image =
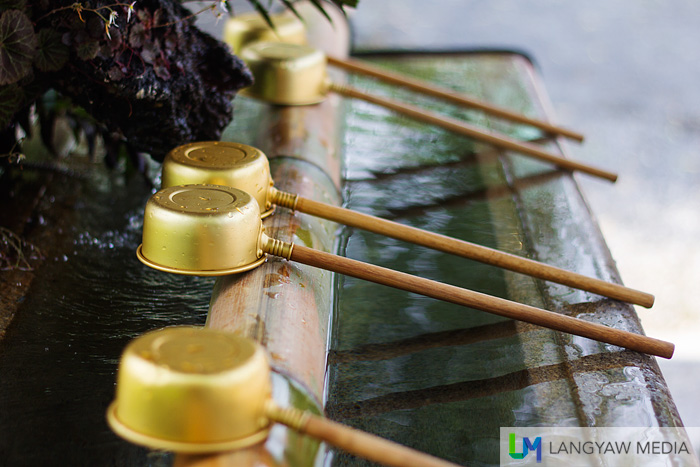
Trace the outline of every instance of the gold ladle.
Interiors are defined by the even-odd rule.
[[[391,466],[457,467],[454,464],[401,445],[294,408],[282,408],[273,401],[270,364],[262,347],[250,339],[226,332],[203,328],[182,326],[165,328],[144,334],[127,345],[120,360],[115,399],[107,411],[107,420],[112,430],[128,441],[151,448],[184,453],[209,453],[241,449],[261,442],[267,438],[272,423],[276,422],[367,459]]]
[[[560,135],[579,142],[584,141],[584,136],[580,133],[497,106],[462,93],[411,77],[373,66],[364,61],[327,55],[328,64],[348,71],[373,77],[388,83],[400,86],[465,107],[477,109],[494,116],[538,128],[552,135]],[[245,47],[256,42],[280,42],[303,45],[307,45],[305,24],[291,12],[286,11],[269,17],[275,27],[273,29],[261,15],[255,12],[240,14],[228,19],[224,31],[224,41],[230,45],[236,54],[240,54]]]
[[[554,164],[566,170],[577,171],[612,181],[617,181],[617,174],[568,159],[544,150],[538,145],[520,141],[505,135],[481,129],[457,119],[441,115],[410,105],[361,91],[357,89],[330,81],[326,73],[326,57],[320,50],[303,45],[272,42],[257,42],[244,48],[240,55],[251,70],[255,78],[254,84],[242,90],[241,94],[267,102],[280,105],[307,105],[319,103],[325,99],[327,94],[332,91],[345,96],[356,98],[379,105],[419,121],[441,127],[453,132],[508,150]]]
[[[165,188],[154,194],[147,203],[144,214],[143,243],[137,250],[138,257],[144,264],[159,270],[179,274],[212,276],[232,274],[249,270],[260,265],[268,254],[338,273],[488,312],[509,318],[667,358],[671,358],[675,347],[672,343],[616,329],[461,288],[422,278],[271,238],[265,234],[257,202],[247,193],[234,188],[216,185],[187,185]]]
[[[258,203],[264,217],[271,214],[276,205],[285,207],[353,227],[507,269],[513,271],[649,308],[655,303],[653,295],[620,285],[589,277],[525,258],[461,240],[301,197],[295,194],[283,192],[273,186],[268,159],[262,151],[247,145],[231,142],[217,142],[209,141],[185,144],[175,148],[168,153],[162,165],[162,187],[193,184],[205,184],[224,185],[248,192]]]

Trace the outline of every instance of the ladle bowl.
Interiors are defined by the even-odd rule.
[[[247,45],[257,42],[280,42],[296,44],[306,44],[306,29],[302,21],[289,11],[270,16],[274,29],[266,21],[258,12],[239,14],[228,19],[225,26],[223,34],[224,41],[231,46],[235,54],[239,54]]]
[[[350,86],[344,85],[331,81],[326,72],[327,57],[321,50],[303,45],[273,42],[256,42],[244,48],[240,56],[248,65],[255,77],[255,83],[240,92],[245,95],[270,103],[280,105],[308,105],[321,102],[330,91],[348,97],[360,99],[386,108],[421,122],[441,127],[449,131],[487,143],[503,149],[515,151],[521,154],[554,164],[564,169],[580,171],[612,181],[617,180],[617,175],[611,172],[568,159],[548,151],[536,144],[520,141],[504,134],[479,128],[462,120],[433,112],[396,100],[365,92]]]
[[[275,104],[282,105],[307,105],[319,103],[325,99],[330,85],[327,75],[325,54],[320,50],[304,45],[274,42],[258,42],[250,45],[242,50],[240,56],[246,63],[255,77],[255,84],[241,90],[241,94]]]
[[[118,371],[116,398],[107,411],[108,423],[117,434],[134,443],[152,448],[187,453],[204,453],[236,449],[255,444],[265,439],[269,431],[269,421],[264,415],[264,406],[271,396],[270,368],[264,350],[249,339],[226,333],[195,327],[172,327],[148,333],[131,342],[123,352]]]
[[[264,235],[258,203],[246,192],[228,187],[215,185],[170,186],[159,191],[148,200],[144,211],[143,242],[137,252],[139,259],[148,266],[167,272],[190,275],[212,276],[239,273],[258,267],[265,259],[260,242]]]
[[[308,199],[276,189],[271,178],[268,159],[262,151],[247,145],[229,142],[204,141],[176,147],[167,154],[163,163],[162,174],[163,186],[198,184],[202,183],[229,186],[253,194],[265,216],[271,214],[276,206],[285,207],[353,227],[366,230],[448,253],[483,262],[526,274],[648,307],[655,301],[652,295],[615,284],[577,274],[514,255],[375,217]]]
[[[549,134],[564,136],[582,143],[584,138],[582,134],[550,123],[546,121],[536,119],[455,91],[454,89],[442,87],[433,83],[422,81],[415,78],[390,71],[363,61],[328,55],[327,59],[329,65],[351,72],[368,76],[461,106],[480,110],[497,117],[539,128]],[[306,45],[305,26],[301,20],[287,10],[282,13],[268,16],[274,26],[274,30],[259,13],[249,13],[229,18],[225,27],[224,39],[238,55],[248,46],[257,42],[282,42],[292,44]]]
[[[240,449],[262,442],[267,436],[272,422],[276,422],[346,450],[356,455],[390,466],[458,467],[451,463],[392,442],[293,408],[283,408],[275,404],[271,396],[271,369],[265,352],[261,346],[250,339],[214,329],[182,326],[166,328],[147,333],[132,341],[123,352],[118,371],[116,397],[107,412],[108,423],[116,433],[127,440],[150,448],[185,453],[209,453]]]
[[[185,144],[172,149],[167,155],[162,165],[162,188],[180,185],[199,184],[221,185],[234,187],[244,191],[254,197],[260,208],[263,218],[271,214],[275,210],[270,197],[272,183],[269,162],[264,153],[254,147],[233,142],[205,141]]]
[[[351,276],[510,318],[668,358],[673,354],[674,346],[670,343],[574,318],[534,307],[388,269],[268,237],[264,232],[257,203],[246,193],[231,187],[211,185],[186,185],[166,188],[153,195],[147,204],[144,220],[143,243],[137,251],[139,259],[147,265],[164,271],[182,274],[209,276],[229,274],[246,271],[261,264],[267,254],[334,272]]]

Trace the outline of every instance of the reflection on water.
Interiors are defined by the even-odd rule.
[[[108,404],[113,399],[116,367],[120,355],[127,342],[139,334],[160,327],[178,324],[203,325],[213,280],[160,273],[144,266],[136,259],[135,250],[140,242],[141,212],[151,190],[138,179],[126,180],[126,186],[108,190],[103,184],[111,181],[103,179],[95,184],[81,187],[74,206],[76,218],[63,252],[37,270],[37,276],[0,346],[0,451],[4,464],[12,465],[157,465],[169,460],[164,454],[151,453],[119,439],[108,429],[104,415]],[[66,209],[60,203],[73,198],[70,191],[62,191],[56,195],[57,203],[48,209]]]
[[[347,277],[341,281],[330,358],[327,410],[336,419],[454,461],[474,465],[497,464],[498,428],[502,426],[658,424],[671,425],[678,422],[651,359],[617,349],[602,353],[606,346]],[[11,465],[161,465],[171,459],[125,443],[111,433],[104,420],[104,411],[113,397],[117,359],[126,343],[140,333],[169,324],[203,324],[213,280],[163,274],[140,265],[133,253],[140,240],[141,211],[151,191],[135,178],[121,182],[104,178],[76,189],[71,183],[44,209],[76,211],[65,248],[42,267],[0,347],[0,456]],[[552,261],[571,259],[570,266],[608,274],[583,226],[588,218],[573,218],[564,190],[570,189],[569,179],[541,164],[525,162],[510,168],[511,185],[499,155],[439,130],[413,125],[366,104],[352,102],[346,151],[349,207],[389,217],[400,222],[528,256],[536,252]],[[471,289],[553,309],[579,317],[637,329],[629,308],[494,268],[348,228],[344,248],[348,256]],[[335,465],[358,462],[337,452]],[[463,80],[463,85],[478,88],[478,80]],[[468,61],[437,62],[455,67]]]
[[[605,426],[672,425],[679,421],[653,360],[636,353],[419,296],[350,278],[340,278],[338,307],[333,329],[327,411],[333,418],[455,462],[472,465],[497,465],[499,428],[510,426]],[[505,159],[497,152],[440,130],[414,124],[363,103],[353,103],[346,144],[347,174],[346,197],[349,207],[411,225],[546,262],[607,280],[616,277],[583,201],[571,179],[547,165],[519,157]],[[344,249],[347,256],[500,297],[507,298],[636,332],[641,329],[631,307],[589,294],[365,232],[346,229]],[[381,63],[431,78],[431,70],[439,69],[442,80],[526,113],[532,111],[516,68],[499,65],[499,58],[446,59],[421,57],[417,58],[383,58]],[[501,122],[495,127],[524,139],[537,136]],[[334,465],[364,465],[344,453],[335,453]],[[358,87],[396,93],[356,77]],[[444,106],[439,110],[457,116],[465,113]]]
[[[521,404],[518,392],[508,392],[477,398],[469,396],[473,388],[457,387],[466,381],[484,380],[524,369],[519,340],[512,322],[499,317],[351,278],[343,278],[334,330],[327,411],[333,418],[456,462],[480,460],[497,464],[498,426],[516,423],[509,407]],[[362,103],[353,102],[346,150],[347,172],[346,197],[349,207],[423,229],[438,232],[488,246],[496,246],[488,188],[504,183],[502,176],[486,175],[474,154],[475,144],[440,130],[414,124]],[[362,231],[347,231],[346,256],[501,297],[508,295],[503,273],[498,269]],[[339,466],[351,461],[347,456],[338,452],[334,462]]]

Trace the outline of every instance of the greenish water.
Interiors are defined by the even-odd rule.
[[[525,368],[519,336],[507,330],[512,324],[504,318],[350,278],[339,278],[340,289],[336,319],[334,323],[327,411],[335,419],[458,463],[497,464],[499,427],[516,425],[520,415],[512,408],[524,405],[523,395],[517,391],[481,390],[470,382],[492,379]],[[491,247],[499,247],[498,216],[504,213],[493,209],[498,187],[506,184],[498,159],[474,154],[482,149],[467,139],[396,116],[384,110],[361,102],[350,103],[350,118],[345,149],[346,165],[346,201],[349,208]],[[358,230],[347,230],[344,247],[346,256],[500,297],[508,298],[508,284],[500,269]],[[357,78],[355,84],[375,91],[402,96],[437,110],[478,121],[481,117],[366,81]],[[455,83],[457,75],[467,87],[476,83],[468,79],[472,66],[455,66],[441,60],[440,77]],[[465,345],[459,336],[472,329],[490,330],[503,337],[488,338]],[[411,64],[404,66],[411,73],[430,79],[434,63]],[[361,462],[342,453],[336,453],[335,465]],[[516,241],[523,241],[517,229],[504,233]],[[517,211],[506,195],[507,212]],[[375,351],[368,357],[367,350],[373,346]]]
[[[0,346],[0,452],[7,465],[158,465],[166,460],[161,454],[153,454],[122,441],[109,430],[104,417],[107,406],[113,398],[116,367],[122,350],[129,340],[144,332],[160,327],[177,324],[203,324],[212,281],[196,278],[178,277],[151,271],[139,264],[134,252],[140,242],[142,209],[150,190],[138,176],[125,181],[118,175],[112,178],[106,177],[94,183],[82,183],[75,193],[75,180],[65,180],[64,187],[44,201],[46,212],[65,209],[76,211],[70,231],[65,233],[63,253],[49,259],[40,267],[28,293]]]
[[[512,426],[676,426],[681,422],[654,359],[609,345],[508,320],[350,278],[340,278],[330,358],[327,411],[335,419],[460,464],[499,465],[499,428]],[[346,201],[349,207],[551,264],[580,273],[616,282],[620,279],[599,231],[573,178],[541,162],[500,152],[449,133],[412,122],[366,103],[354,102],[349,107],[349,127],[346,139]],[[632,307],[591,294],[348,228],[341,246],[347,256],[629,331],[643,332]],[[382,65],[439,81],[523,113],[538,115],[525,69],[506,56],[382,56]],[[497,122],[358,78],[353,83],[359,87],[397,96],[523,139],[539,138],[537,132]],[[362,465],[366,463],[336,451],[333,465]]]
[[[332,418],[456,462],[472,465],[497,465],[500,426],[665,426],[680,422],[653,360],[609,346],[540,329],[520,329],[510,320],[350,278],[339,277],[328,370],[327,412]],[[160,326],[204,323],[214,280],[164,274],[141,265],[133,254],[140,240],[142,208],[151,191],[139,178],[101,176],[76,187],[75,179],[62,178],[40,203],[38,225],[52,225],[54,214],[71,212],[70,227],[57,237],[62,252],[44,262],[0,346],[0,465],[168,465],[172,457],[142,449],[118,439],[107,427],[103,414],[113,397],[116,367],[121,350],[131,338]],[[571,178],[537,162],[507,157],[460,137],[397,116],[369,104],[350,101],[347,108],[345,198],[351,208],[608,279],[617,277],[607,258],[605,248]],[[339,250],[347,256],[429,278],[639,332],[635,314],[630,308],[587,294],[360,231],[344,230]],[[516,71],[497,58],[425,60],[391,63],[430,79],[438,68],[460,87],[525,112],[532,112]],[[524,138],[537,137],[536,132],[491,122],[472,112],[457,111],[423,98],[415,102]],[[294,463],[316,452],[317,446],[304,440],[304,448],[279,454]],[[240,122],[239,140],[255,133],[257,114],[251,113]],[[333,465],[363,465],[361,461],[336,451]],[[394,95],[405,94],[358,78],[355,83]],[[299,404],[303,397],[291,386],[285,396]]]
[[[114,398],[117,367],[121,353],[130,340],[145,332],[166,326],[204,325],[215,279],[166,274],[146,267],[138,261],[135,252],[141,240],[143,208],[152,191],[139,176],[106,175],[100,167],[92,172],[94,179],[80,181],[73,179],[54,180],[35,212],[46,229],[56,229],[54,222],[70,223],[68,228],[56,236],[54,250],[60,252],[48,258],[36,271],[36,275],[0,345],[0,466],[153,466],[172,465],[172,454],[144,449],[119,438],[108,428],[105,417],[107,407]],[[319,443],[275,428],[270,435],[270,452],[281,462],[285,460],[295,465],[305,465],[318,454]],[[273,382],[276,400],[313,411],[319,410],[305,392],[280,375],[275,375]]]

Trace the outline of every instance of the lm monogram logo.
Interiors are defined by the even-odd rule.
[[[509,433],[509,454],[512,459],[522,459],[526,457],[530,451],[536,451],[536,459],[537,463],[541,463],[542,459],[542,446],[541,437],[534,438],[536,439],[532,443],[527,436],[523,438],[523,445],[521,453],[516,452],[515,443],[516,445],[516,440],[515,433]]]

